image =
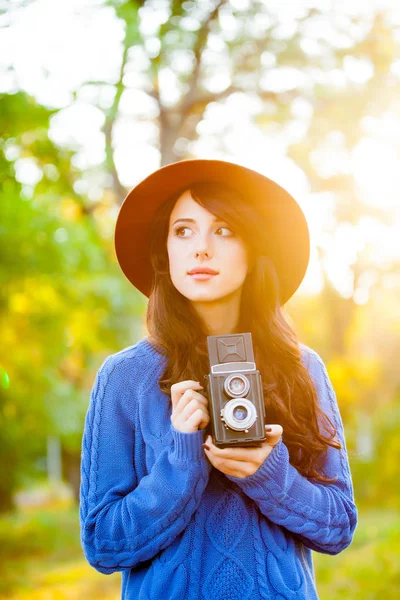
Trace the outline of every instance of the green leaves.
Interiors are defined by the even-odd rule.
[[[0,327],[3,336],[0,351],[0,461],[8,472],[0,471],[0,478],[4,483],[0,491],[5,496],[4,509],[10,506],[9,498],[22,476],[39,474],[36,470],[46,452],[46,436],[58,436],[79,457],[83,421],[95,372],[107,354],[134,342],[136,335],[134,324],[144,307],[122,275],[113,254],[112,237],[103,233],[112,230],[113,220],[112,206],[106,192],[92,211],[85,211],[84,200],[74,191],[74,183],[82,174],[71,165],[73,152],[58,148],[48,135],[50,113],[33,103],[31,98],[22,93],[0,97],[0,115],[8,117],[0,122],[7,140],[0,149],[0,169],[2,180],[0,191]],[[33,160],[44,175],[37,184],[31,185],[16,180],[18,161],[21,155]]]

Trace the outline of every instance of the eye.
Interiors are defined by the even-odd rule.
[[[230,231],[230,235],[224,236],[222,237],[230,237],[234,235],[231,229],[227,227],[222,227],[224,226],[220,227],[219,227],[217,231],[220,230],[224,229],[228,230],[229,233]]]
[[[187,230],[191,231],[192,230],[188,227],[184,226],[180,226],[174,229],[174,234],[176,237],[185,238],[190,236],[188,235],[181,235],[181,231]],[[222,226],[221,226],[216,229],[217,232],[224,229],[228,231],[228,235],[224,235],[221,237],[232,237],[235,235],[234,234],[230,228]]]
[[[190,230],[190,228],[181,226],[182,227],[177,227],[174,231],[174,235],[176,235],[178,237],[188,237],[186,236],[181,236],[180,233],[181,231],[186,229]]]

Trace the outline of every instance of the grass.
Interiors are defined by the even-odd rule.
[[[377,600],[393,600],[398,597],[398,591],[400,587],[400,515],[394,511],[367,510],[359,512],[359,522],[351,545],[343,552],[335,556],[324,555],[319,553],[313,553],[317,584],[317,589],[321,600]]]
[[[120,573],[104,576],[88,565],[83,555],[79,539],[79,512],[77,507],[69,505],[27,510],[19,510],[17,514],[0,518],[0,598],[11,600],[83,600],[120,600]]]
[[[111,600],[120,600],[120,572],[105,576],[88,565],[80,547],[78,509],[75,505],[53,505],[45,507],[20,510],[14,515],[0,517],[0,597],[9,600]],[[398,597],[400,586],[400,516],[394,511],[360,510],[358,526],[351,546],[340,554],[333,556],[313,552],[318,594],[321,600],[393,600]]]

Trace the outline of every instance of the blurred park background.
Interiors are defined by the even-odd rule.
[[[300,338],[323,357],[335,389],[344,425],[360,520],[352,545],[336,557],[313,553],[320,600],[397,599],[400,586],[400,463],[400,2],[352,0],[208,0],[179,2],[174,0],[5,0],[0,2],[0,435],[0,596],[11,600],[120,599],[120,573],[104,576],[87,565],[79,543],[78,502],[80,453],[84,419],[95,374],[106,356],[136,342],[146,334],[143,318],[147,300],[126,281],[114,257],[113,230],[118,209],[129,189],[160,165],[191,157],[228,159],[255,169],[278,181],[295,196],[308,218],[312,240],[312,253],[307,276],[285,309]]]

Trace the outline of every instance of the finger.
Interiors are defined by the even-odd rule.
[[[234,447],[220,448],[212,443],[212,439],[209,435],[205,441],[205,442],[210,448],[210,453],[211,451],[214,457],[230,460],[234,460],[240,462],[259,462],[263,455],[261,448],[253,447],[248,447],[240,446]]]
[[[279,441],[282,435],[283,431],[283,429],[281,425],[277,424],[268,424],[270,425],[265,425],[265,428],[266,442],[263,443],[267,443],[270,445],[276,445]],[[272,429],[269,432],[268,429]]]
[[[175,411],[180,412],[194,399],[199,400],[197,401],[205,407],[208,407],[208,400],[201,394],[195,390],[189,389],[184,392],[180,398],[175,406]]]
[[[209,423],[210,419],[209,415],[206,413],[200,408],[199,408],[187,419],[186,423],[190,425],[190,426],[194,428],[196,427],[200,428],[204,425],[205,426]]]
[[[244,468],[243,462],[238,460],[230,459],[224,459],[223,469],[226,474],[234,476],[238,476],[238,472],[240,472],[242,477],[248,476],[255,471],[255,467],[250,473],[251,463],[247,468]],[[205,449],[207,456],[210,456],[211,451],[208,451]],[[218,458],[215,466],[218,468]],[[211,456],[212,460],[214,461],[214,456]]]
[[[191,389],[203,389],[203,386],[199,382],[192,380],[185,380],[172,385],[171,388],[171,400],[173,405],[176,405],[179,400],[186,390]]]
[[[253,461],[256,462],[260,460],[264,455],[263,451],[257,447],[244,446],[221,448],[213,444],[211,435],[209,434],[205,442],[209,446],[214,456],[229,459],[245,462]],[[281,437],[283,430],[282,426],[278,424],[271,424],[269,425],[265,425],[265,428],[271,428],[271,431],[265,431],[266,437],[266,441],[261,445],[265,447],[265,444],[274,446],[278,443]]]
[[[283,427],[279,424],[265,424],[265,426],[266,430],[270,428],[271,428],[271,431],[266,431],[267,433],[278,434],[279,432],[280,436],[283,432]]]
[[[187,405],[183,407],[182,411],[180,411],[180,413],[185,421],[197,410],[199,409],[203,411],[204,413],[208,415],[208,411],[207,407],[196,399],[192,399]],[[176,412],[179,412],[178,408]]]
[[[174,422],[174,427],[176,428],[184,424],[197,425],[199,416],[203,418],[208,415],[202,408],[195,404],[192,404],[186,412],[183,411],[179,413],[176,412],[171,418]],[[193,415],[197,415],[197,416],[193,421]]]

